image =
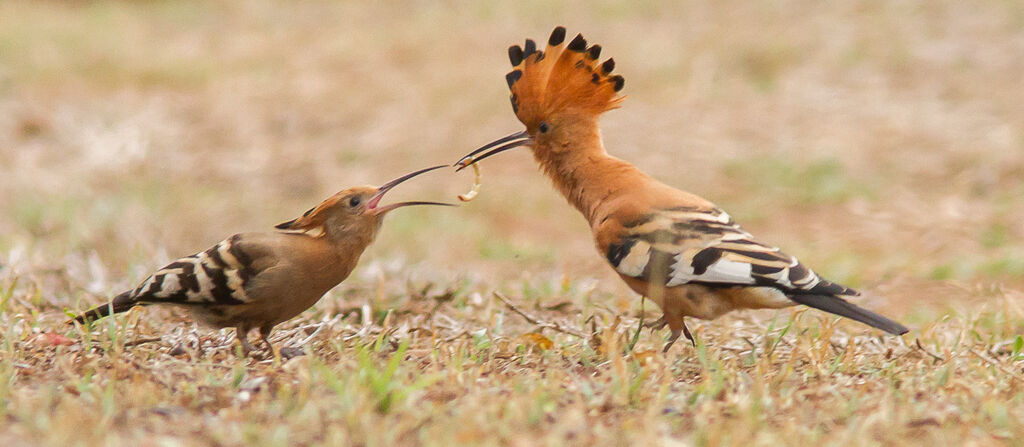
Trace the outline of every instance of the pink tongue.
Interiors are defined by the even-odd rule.
[[[379,195],[374,197],[367,203],[367,207],[368,209],[372,209],[376,208],[383,196],[384,195]]]

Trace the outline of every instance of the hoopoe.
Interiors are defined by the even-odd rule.
[[[378,187],[358,186],[340,191],[297,218],[277,225],[278,232],[235,234],[207,250],[177,260],[157,271],[135,288],[122,293],[108,303],[89,310],[69,322],[83,323],[128,310],[138,305],[169,304],[186,306],[196,320],[217,328],[234,327],[244,354],[255,349],[246,337],[252,328],[258,329],[262,342],[276,355],[268,338],[274,326],[292,318],[312,306],[327,292],[349,276],[366,247],[373,242],[387,213],[401,207],[413,205],[432,205],[455,206],[447,203],[416,201],[379,206],[382,197],[395,186],[417,175],[447,166],[442,165],[415,171]]]
[[[632,290],[655,301],[664,314],[654,327],[670,326],[671,334],[663,350],[667,351],[683,332],[694,343],[683,317],[712,320],[732,310],[747,308],[780,308],[801,304],[853,319],[898,336],[909,331],[901,324],[847,302],[843,297],[859,295],[856,291],[821,278],[795,258],[753,238],[713,203],[693,194],[674,189],[650,177],[631,164],[606,153],[598,125],[599,115],[620,106],[624,78],[611,73],[616,65],[612,58],[598,64],[601,46],[591,45],[579,34],[565,46],[566,28],[556,27],[542,51],[529,38],[523,47],[511,46],[508,53],[514,69],[506,75],[513,111],[527,129],[497,140],[470,153],[456,163],[458,170],[498,153],[521,146],[529,147],[541,170],[549,176],[556,187],[589,222],[598,250]]]

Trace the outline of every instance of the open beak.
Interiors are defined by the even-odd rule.
[[[518,147],[532,144],[533,140],[526,130],[503,137],[475,150],[463,157],[454,165],[458,171],[474,163],[501,152]]]
[[[448,165],[440,165],[423,169],[404,175],[394,180],[388,182],[380,186],[375,194],[367,202],[366,209],[373,214],[383,214],[395,209],[405,206],[419,205],[457,206],[448,203],[421,201],[400,202],[381,207],[378,207],[380,201],[387,192],[399,184],[405,181],[424,173],[445,167]]]

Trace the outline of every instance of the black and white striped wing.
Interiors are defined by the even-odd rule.
[[[856,291],[822,279],[796,259],[775,248],[755,241],[750,234],[743,230],[723,211],[717,208],[705,209],[690,207],[678,207],[653,212],[639,221],[630,223],[618,243],[610,245],[606,254],[608,260],[619,273],[629,277],[640,278],[670,287],[688,284],[701,284],[713,286],[765,286],[777,288],[788,294],[857,295]]]
[[[246,288],[253,277],[260,272],[254,268],[254,258],[242,248],[239,235],[235,235],[202,252],[176,260],[153,274],[131,292],[134,300],[141,303],[165,303],[188,304],[235,305],[250,303],[250,299],[246,292]]]

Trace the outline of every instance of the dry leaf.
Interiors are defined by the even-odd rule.
[[[657,358],[658,354],[658,350],[642,350],[644,351],[633,352],[633,357],[640,365],[645,366],[651,363]]]
[[[39,345],[46,346],[68,346],[73,345],[75,341],[63,335],[53,332],[48,332],[40,334],[36,339],[36,341]]]
[[[549,350],[555,345],[550,339],[536,332],[529,332],[518,337],[519,342],[529,347],[535,347],[541,350]]]

